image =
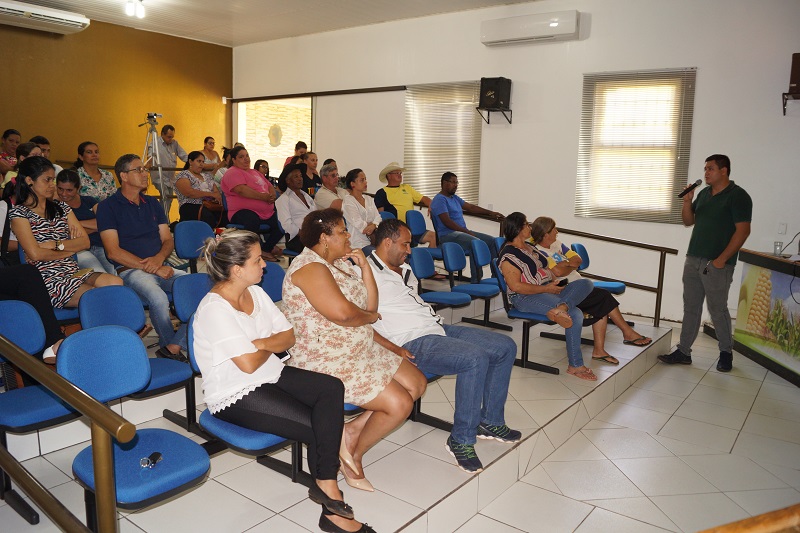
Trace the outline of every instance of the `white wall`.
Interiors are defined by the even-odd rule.
[[[798,169],[800,165],[800,102],[790,102],[786,118],[782,116],[780,94],[788,88],[791,53],[800,52],[800,3],[796,0],[543,0],[537,2],[421,18],[234,48],[234,97],[239,97],[466,80],[500,75],[512,79],[513,126],[497,121],[483,127],[481,202],[503,212],[522,210],[531,218],[543,213],[554,217],[560,226],[678,248],[679,256],[668,256],[663,316],[680,319],[682,313],[680,272],[690,231],[680,226],[577,218],[573,217],[582,75],[591,72],[687,67],[698,67],[690,180],[702,177],[703,159],[713,152],[727,153],[732,159],[732,178],[750,192],[754,202],[753,232],[745,247],[771,252],[773,240],[787,241],[800,230]],[[478,41],[481,20],[566,9],[581,10],[588,35],[578,42],[543,43],[487,48]],[[656,256],[591,243],[593,271],[651,284],[655,282]],[[622,299],[622,310],[651,315],[654,296],[630,290]],[[353,118],[373,127],[371,114],[365,113]],[[788,235],[777,235],[779,221],[788,223]],[[318,68],[287,69],[289,62]],[[731,293],[738,294],[738,268]],[[285,73],[278,77],[265,74],[278,71]],[[402,145],[391,152],[402,154]]]

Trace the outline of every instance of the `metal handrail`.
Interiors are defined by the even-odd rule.
[[[116,494],[114,478],[112,437],[123,444],[135,438],[136,426],[102,404],[8,340],[0,334],[0,354],[7,360],[61,398],[77,411],[91,420],[91,428],[97,509],[97,522],[100,532],[117,531],[116,510]],[[0,450],[0,465],[46,514],[61,528],[67,531],[88,531],[82,523],[69,511],[5,450]]]
[[[656,294],[655,308],[654,313],[654,326],[658,327],[660,323],[660,317],[663,294],[666,254],[674,255],[678,255],[678,250],[661,246],[622,239],[559,227],[557,227],[557,232],[576,236],[625,246],[659,252],[659,269],[656,287],[641,284],[619,279],[610,278],[585,272],[581,272],[581,276],[602,281],[620,281],[629,287],[648,292],[652,292]]]

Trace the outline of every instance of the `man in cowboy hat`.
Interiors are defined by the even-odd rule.
[[[398,219],[405,222],[406,218],[406,211],[413,209],[416,202],[430,208],[431,199],[415,190],[412,186],[402,183],[404,169],[396,162],[391,162],[379,173],[379,180],[388,184],[377,191],[374,198],[375,204],[379,211],[387,211],[393,214]],[[431,248],[436,246],[435,233],[428,231],[419,239],[419,243],[427,243]]]

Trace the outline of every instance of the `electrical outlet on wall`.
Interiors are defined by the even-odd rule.
[[[780,224],[779,222],[778,233],[778,234],[782,235],[786,234],[787,230],[787,223],[783,222],[781,222]]]

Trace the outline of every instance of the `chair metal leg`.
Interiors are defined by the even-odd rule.
[[[490,328],[506,331],[513,331],[512,326],[495,322],[489,320],[490,308],[490,299],[484,299],[485,301],[484,314],[483,319],[478,319],[467,317],[462,317],[460,321],[464,322]]]
[[[93,532],[97,533],[98,529],[96,510],[96,501],[94,493],[86,488],[84,494],[87,528]]]
[[[0,469],[0,500],[5,500],[8,505],[31,525],[35,525],[39,523],[40,519],[38,512],[21,496],[13,489],[11,479],[8,473]],[[0,446],[7,449],[7,441],[5,431],[0,431]]]
[[[415,401],[411,412],[408,417],[409,420],[422,423],[429,426],[449,432],[452,432],[453,424],[439,418],[421,412],[421,398]]]
[[[564,341],[566,340],[565,335],[563,334],[548,332],[540,332],[540,337],[557,340]],[[594,346],[594,341],[591,339],[581,338],[581,344],[590,346]]]
[[[162,414],[166,419],[170,421],[192,433],[205,437],[205,433],[201,429],[197,422],[195,400],[195,386],[194,377],[192,377],[185,387],[186,405],[186,416],[183,416],[173,411],[165,409]]]
[[[303,459],[302,456],[302,445],[298,442],[293,442],[292,447],[292,462],[290,464],[267,455],[262,455],[257,458],[258,463],[270,469],[288,477],[293,481],[309,488],[315,483],[311,475],[302,470]]]
[[[522,348],[522,358],[519,360],[515,360],[514,365],[529,369],[540,371],[556,375],[560,374],[560,372],[557,368],[539,363],[529,361],[529,352],[530,328],[535,324],[526,320],[523,325]]]

